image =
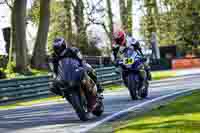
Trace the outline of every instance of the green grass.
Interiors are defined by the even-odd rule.
[[[105,91],[118,91],[124,88],[124,86],[122,85],[115,84],[113,85],[109,85],[105,87]]]
[[[190,96],[186,96],[178,99],[162,107],[155,109],[154,109],[148,113],[144,114],[144,116],[140,117],[130,120],[125,121],[123,125],[115,129],[115,133],[200,133],[200,104],[199,99],[200,95],[200,91],[194,91]]]
[[[176,73],[171,71],[158,71],[156,72],[152,72],[152,76],[153,80],[158,80],[166,78],[175,77],[176,75]]]
[[[12,104],[2,105],[0,106],[0,110],[10,109],[14,109],[18,107],[24,107],[34,105],[43,103],[48,102],[61,102],[65,100],[61,98],[63,97],[57,96],[53,96],[51,97],[38,99],[29,101],[19,102],[13,104],[12,102]]]
[[[48,70],[43,70],[31,69],[31,71],[34,77],[35,76],[47,75],[49,72]]]
[[[13,72],[11,71],[10,73],[10,70],[6,69],[4,69],[0,68],[0,70],[6,73],[6,77],[7,79],[20,78],[24,78],[30,76],[36,76],[47,75],[48,73],[48,71],[46,70],[40,70],[34,69],[30,69],[30,72],[26,74],[22,74]]]

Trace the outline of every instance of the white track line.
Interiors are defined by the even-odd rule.
[[[153,80],[149,82],[152,84],[153,84],[165,82],[172,82],[176,80],[181,80],[188,79],[196,77],[197,79],[200,75],[200,74],[189,74],[187,75],[177,76],[164,79],[157,80]]]
[[[104,123],[110,120],[111,120],[116,117],[129,112],[132,111],[134,111],[139,108],[151,103],[162,100],[166,98],[170,97],[184,93],[194,90],[199,89],[197,88],[195,89],[191,89],[180,91],[170,94],[158,97],[153,99],[149,101],[147,101],[137,105],[135,105],[126,109],[120,111],[109,116],[108,116],[101,120],[95,123],[90,125],[86,128],[79,131],[79,132],[84,133]]]

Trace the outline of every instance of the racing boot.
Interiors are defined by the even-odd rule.
[[[62,91],[61,93],[60,87],[58,82],[55,81],[49,85],[51,86],[49,87],[51,92],[57,95],[62,96],[63,96]]]

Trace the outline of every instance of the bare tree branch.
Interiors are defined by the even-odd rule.
[[[107,8],[106,10],[104,6],[101,6],[101,4],[103,1],[104,0],[100,0],[94,5],[91,6],[93,7],[90,7],[89,3],[89,2],[90,1],[86,0],[88,6],[86,6],[88,7],[86,8],[90,10],[88,12],[86,12],[87,16],[88,23],[85,25],[85,29],[86,28],[90,25],[92,24],[97,25],[103,26],[102,27],[105,31],[108,36],[111,37],[111,33],[108,29],[105,23],[105,22],[98,21],[93,15],[94,13],[95,15],[95,12],[99,13],[103,13],[103,15],[99,17],[102,18],[106,16]],[[112,15],[114,16],[113,12]],[[90,9],[89,8],[92,8]]]
[[[101,11],[99,10],[101,9],[97,9],[97,8],[101,3],[102,1],[103,3],[103,0],[99,0],[95,5],[92,5],[92,10],[91,8],[90,12],[87,13],[87,15],[91,15],[96,11]],[[87,3],[88,6],[89,4],[88,0],[86,1]],[[102,11],[103,11],[105,10],[101,10]]]
[[[111,36],[111,32],[109,32],[106,25],[105,24],[104,22],[102,25],[102,26],[106,33],[109,37]]]
[[[12,9],[13,8],[12,3],[13,5],[14,1],[11,1],[12,4],[9,3],[8,0],[4,0],[4,1],[9,8]]]
[[[89,7],[90,9],[90,5],[88,1],[88,0],[86,0],[86,2],[87,8],[86,6],[84,7],[88,9]]]
[[[95,12],[101,13],[101,12],[103,13],[105,11],[103,7],[104,6],[100,6],[103,1],[104,0],[100,0],[96,3],[92,5],[91,6],[88,0],[86,0],[86,5],[88,5],[84,7],[87,7],[86,10],[87,19],[88,21],[86,25],[85,24],[85,28],[86,30],[88,26],[92,24],[98,25],[102,25],[102,22],[100,22],[97,20],[98,19],[94,17]],[[101,18],[105,16],[105,14],[102,14],[104,15],[100,16]]]
[[[74,2],[72,1],[71,3],[73,8],[76,8],[76,6]]]

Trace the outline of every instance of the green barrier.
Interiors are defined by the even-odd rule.
[[[49,91],[49,84],[51,81],[51,77],[48,75],[44,75],[46,76],[38,76],[34,77],[32,76],[24,78],[13,79],[5,80],[0,80],[0,103],[11,102],[18,100],[23,100],[36,98],[41,97],[46,97],[53,94]],[[110,67],[96,68],[97,76],[98,79],[102,85],[108,85],[116,83],[120,83],[118,82],[121,81],[121,77],[119,74],[115,73],[115,67],[112,66]]]

